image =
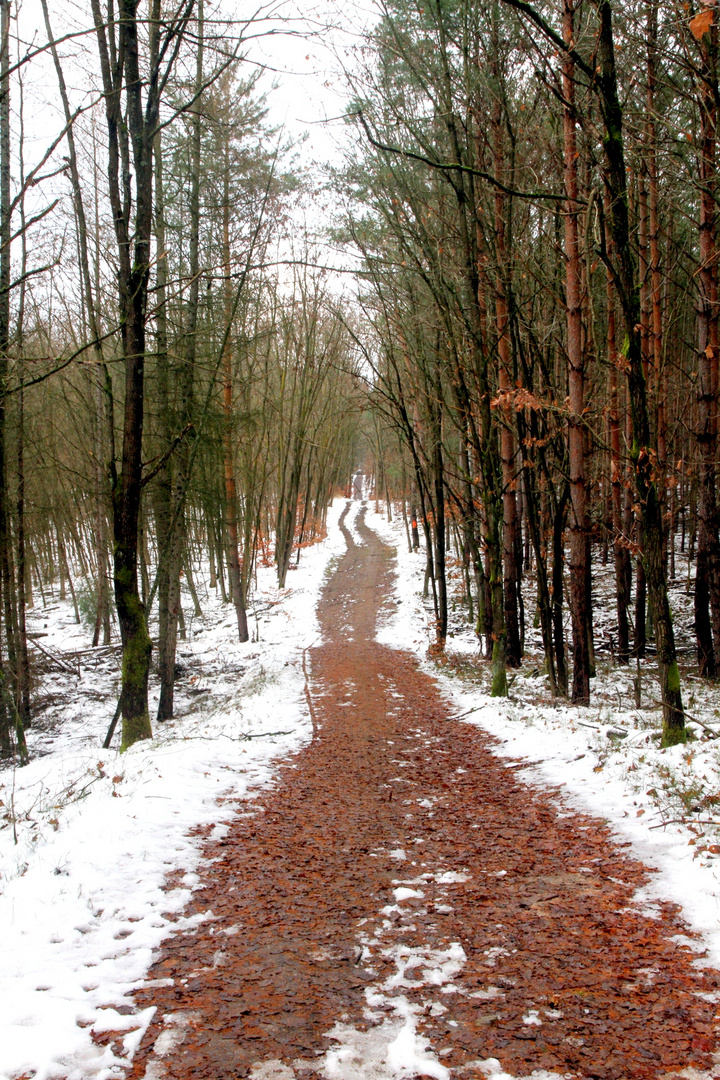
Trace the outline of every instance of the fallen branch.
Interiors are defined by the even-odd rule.
[[[308,649],[318,643],[316,642],[311,646],[304,647],[302,657],[302,664],[305,682],[304,689],[306,699],[313,729],[313,735],[317,734],[317,725],[316,718],[309,687],[309,678],[307,670],[306,657]]]
[[[69,651],[65,653],[65,657],[80,658],[86,656],[97,657],[101,657],[108,653],[116,652],[122,650],[122,645],[119,641],[118,643],[79,650]]]
[[[697,717],[687,712],[687,710],[683,710],[685,718],[697,724],[716,739],[720,738],[720,733],[711,728]],[[664,703],[654,700],[653,705],[658,708],[662,708]]]
[[[10,800],[10,810],[13,833],[13,837],[15,846],[18,846],[17,825],[17,818],[15,812],[14,798],[15,796],[16,772],[15,764],[13,762],[13,776]]]
[[[686,825],[720,825],[720,820],[716,819],[705,820],[699,819],[689,819],[685,817],[682,818],[672,819],[658,823],[649,827],[651,829],[655,829],[667,826],[668,825],[678,823]]]
[[[53,796],[54,800],[51,807],[52,810],[58,810],[79,800],[84,797],[86,793],[93,785],[106,776],[105,772],[99,772],[97,776],[92,777],[83,787],[78,790],[76,788],[77,781],[72,782]],[[26,817],[30,814],[28,810]]]
[[[243,733],[238,737],[234,737],[222,732],[204,737],[202,736],[183,736],[177,741],[199,741],[206,742],[210,739],[215,738],[224,738],[234,742],[247,741],[260,738],[288,735],[294,733],[295,729],[285,731],[264,732],[255,734]]]
[[[256,616],[269,610],[283,602],[280,599],[275,601],[270,601],[262,607],[250,610],[246,613],[248,617]]]
[[[59,808],[63,805],[68,805],[79,800],[84,797],[86,793],[95,783],[104,778],[105,774],[102,774],[92,779],[77,792],[72,791],[72,796],[68,798],[67,802],[64,804],[58,804],[54,807],[55,809]]]
[[[37,648],[52,661],[76,677],[80,677],[78,672],[72,666],[68,664],[61,658],[54,654],[36,640],[31,640],[30,643]]]
[[[294,733],[295,729],[289,729],[291,730],[283,731],[269,732],[254,734],[243,734],[241,737],[242,740],[249,740],[258,738],[288,735]]]
[[[715,739],[720,738],[720,733],[711,728],[701,720],[685,712],[685,716],[693,722],[697,724]]]

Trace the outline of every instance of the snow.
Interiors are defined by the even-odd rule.
[[[201,588],[202,618],[186,614],[188,640],[179,644],[179,661],[194,675],[179,681],[176,698],[179,720],[155,727],[155,738],[124,752],[99,750],[116,699],[117,661],[106,649],[107,663],[80,657],[80,677],[59,666],[45,677],[41,690],[52,700],[68,689],[63,702],[48,709],[52,724],[39,722],[27,732],[32,761],[23,769],[0,771],[0,923],[4,926],[0,992],[4,1015],[0,1032],[0,1078],[31,1071],[37,1080],[114,1077],[133,1054],[152,1017],[152,1009],[136,1014],[129,1003],[132,990],[143,981],[154,954],[167,935],[193,925],[183,912],[195,883],[201,835],[222,836],[241,799],[250,800],[259,787],[271,782],[277,761],[305,745],[313,733],[305,699],[304,650],[321,639],[314,608],[326,573],[346,545],[336,523],[346,501],[338,499],[329,512],[329,539],[303,551],[299,567],[288,576],[289,588],[278,591],[273,567],[261,568],[252,604],[258,610],[252,642],[239,644],[233,610]],[[45,633],[41,643],[55,655],[89,647],[88,631],[75,623],[69,605],[55,601],[31,615],[30,631]],[[92,1035],[112,1031],[125,1033],[116,1048],[94,1044]],[[162,888],[174,870],[173,887]]]
[[[399,903],[404,900],[412,898],[422,898],[424,894],[421,891],[412,889],[405,887],[400,887],[393,890],[393,893],[397,902]]]
[[[447,1011],[442,1003],[429,998],[420,1006],[411,1002],[402,990],[427,988],[429,993],[453,989],[452,981],[462,969],[467,958],[461,943],[453,942],[444,949],[410,947],[396,940],[391,944],[383,945],[383,936],[390,933],[396,938],[406,925],[409,931],[414,929],[413,925],[400,923],[399,927],[385,922],[371,933],[362,930],[359,937],[364,963],[372,960],[373,949],[394,962],[395,972],[381,983],[372,984],[364,989],[367,1005],[365,1016],[372,1026],[364,1033],[345,1023],[338,1023],[326,1034],[337,1044],[327,1052],[321,1066],[322,1073],[330,1080],[390,1080],[420,1075],[433,1077],[437,1080],[449,1080],[450,1073],[431,1050],[428,1042],[417,1030],[416,1016],[427,1009],[435,1016]],[[422,893],[408,888],[397,888],[393,891],[398,901],[422,897]],[[443,874],[429,875],[439,881]],[[380,911],[381,916],[391,909],[385,908]],[[390,1009],[392,1017],[385,1015]]]
[[[0,918],[4,927],[0,995],[4,1005],[0,1039],[0,1079],[31,1073],[38,1080],[108,1080],[122,1075],[152,1018],[153,1010],[134,1011],[132,996],[165,938],[213,915],[209,910],[192,919],[184,913],[197,878],[202,838],[223,835],[233,814],[253,814],[253,795],[272,781],[279,762],[305,746],[313,733],[305,696],[304,651],[321,639],[314,608],[325,576],[346,547],[337,522],[346,501],[338,500],[330,510],[327,540],[305,550],[284,591],[276,588],[273,567],[261,567],[253,597],[253,641],[237,643],[234,613],[208,588],[203,567],[194,568],[203,614],[196,617],[184,593],[188,640],[180,643],[176,722],[156,727],[154,739],[123,754],[99,749],[112,713],[119,680],[117,651],[89,650],[88,628],[75,625],[70,605],[53,597],[32,612],[30,628],[52,655],[65,658],[65,665],[45,663],[39,692],[46,706],[28,736],[32,760],[24,769],[0,771]],[[397,549],[396,606],[377,637],[393,647],[409,648],[439,681],[459,721],[489,731],[498,741],[495,749],[512,766],[521,760],[525,782],[558,789],[558,813],[586,810],[609,821],[638,857],[659,870],[637,899],[651,918],[661,898],[676,900],[708,948],[695,962],[720,964],[720,793],[720,753],[701,725],[720,727],[712,689],[695,679],[684,686],[698,740],[662,751],[653,735],[659,716],[653,702],[635,707],[631,672],[604,661],[593,685],[593,706],[581,709],[551,701],[542,675],[530,659],[516,676],[508,701],[489,698],[486,683],[440,672],[426,657],[433,617],[421,595],[424,553],[408,554],[403,522],[389,523],[369,507],[366,521]],[[317,1070],[330,1080],[403,1080],[419,1074],[447,1080],[450,1072],[417,1029],[419,1011],[442,1016],[466,957],[457,941],[424,950],[404,943],[402,929],[423,913],[423,880],[449,888],[468,879],[471,869],[463,866],[431,870],[418,879],[393,882],[393,900],[357,936],[368,972],[378,951],[393,963],[394,974],[365,988],[368,1031],[356,1030],[341,1017],[328,1035],[331,1046]],[[162,1076],[162,1058],[182,1043],[189,1014],[166,1015],[147,1080]],[[466,658],[478,652],[474,636],[456,615],[448,648]],[[252,1080],[292,1080],[294,1069],[287,1063],[266,1060],[252,1069]],[[463,1073],[512,1080],[494,1058],[468,1063]],[[504,995],[491,983],[471,996],[489,1002]],[[396,840],[388,855],[401,867],[409,855]],[[485,954],[489,978],[503,951],[498,946]],[[347,523],[356,543],[364,543],[354,526],[359,505],[354,502]],[[546,1013],[529,1009],[525,1024],[542,1025]],[[653,697],[652,675],[644,672],[644,695]],[[525,1080],[557,1080],[541,1069]],[[93,1041],[105,1033],[115,1036],[109,1047]],[[408,991],[425,996],[421,1007],[408,999]]]
[[[449,1080],[450,1073],[427,1049],[427,1042],[416,1032],[414,1007],[404,998],[395,999],[396,1019],[384,1019],[364,1033],[346,1024],[339,1023],[327,1034],[339,1044],[326,1054],[322,1069],[328,1080],[388,1080],[397,1077],[433,1076],[438,1080]]]

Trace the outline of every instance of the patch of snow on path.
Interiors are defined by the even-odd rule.
[[[398,1019],[384,1019],[382,1023],[362,1032],[346,1024],[338,1023],[327,1035],[339,1044],[326,1054],[322,1071],[329,1080],[388,1080],[397,1077],[433,1076],[438,1080],[449,1080],[450,1072],[427,1049],[428,1044],[416,1031],[413,1007],[405,998],[393,1000]]]
[[[426,1076],[441,1080],[449,1080],[452,1075],[483,1075],[501,1080],[561,1080],[561,1075],[540,1070],[525,1078],[514,1078],[502,1071],[499,1062],[492,1058],[474,1061],[459,1069],[451,1070],[440,1061],[444,1049],[433,1050],[429,1041],[417,1031],[417,1018],[422,1012],[440,1016],[448,1009],[434,996],[456,992],[455,978],[461,971],[468,958],[460,942],[451,942],[444,948],[421,948],[408,946],[400,942],[384,945],[382,939],[391,924],[384,924],[372,933],[361,931],[359,936],[365,965],[372,965],[373,950],[394,961],[395,971],[384,980],[365,988],[367,1031],[360,1031],[346,1023],[338,1022],[326,1035],[336,1043],[326,1054],[320,1069],[326,1080],[402,1080],[417,1076]],[[428,875],[441,884],[451,884],[467,878],[462,872],[439,872]],[[420,1005],[411,1002],[403,990],[423,990],[427,995]],[[419,895],[411,890],[394,889],[397,900],[409,899]],[[488,997],[502,996],[502,992],[493,987]],[[393,937],[402,929],[402,923],[392,926]],[[398,898],[398,892],[413,894]],[[372,973],[372,966],[366,966],[367,973]]]

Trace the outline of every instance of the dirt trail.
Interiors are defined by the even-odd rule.
[[[519,766],[492,756],[489,737],[455,720],[432,679],[419,671],[413,656],[374,643],[375,618],[392,582],[392,552],[360,521],[361,547],[351,542],[324,592],[319,612],[325,643],[311,652],[311,692],[316,732],[311,744],[280,767],[276,783],[240,809],[225,840],[208,844],[194,911],[212,911],[213,918],[171,940],[149,975],[156,983],[137,995],[138,1006],[157,1005],[157,1013],[136,1058],[131,1076],[180,1080],[250,1076],[283,1080],[311,1075],[349,1030],[390,1031],[389,1019],[419,1007],[412,1024],[451,1076],[484,1077],[479,1062],[492,1057],[516,1077],[544,1068],[564,1076],[627,1080],[713,1066],[717,973],[695,967],[688,943],[672,939],[687,932],[670,903],[655,907],[650,918],[631,903],[634,890],[649,878],[647,869],[627,857],[598,820],[565,812],[550,794],[525,786]],[[329,1071],[337,1077],[389,1077],[390,1067],[354,1060],[347,1050]],[[414,1071],[446,1076],[436,1063]]]

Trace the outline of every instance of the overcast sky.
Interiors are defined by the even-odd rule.
[[[242,0],[204,0],[207,19],[215,9],[225,17],[247,22],[257,11],[276,16],[252,23],[244,51],[249,63],[264,67],[259,87],[267,93],[270,123],[283,128],[296,143],[304,139],[296,154],[304,167],[318,166],[313,193],[299,208],[300,220],[294,234],[301,238],[305,229],[322,244],[324,229],[334,217],[334,192],[321,189],[326,166],[341,162],[337,139],[357,136],[341,120],[349,93],[341,73],[344,66],[352,66],[352,51],[363,28],[373,23],[378,16],[372,0],[319,0],[310,6],[299,0],[284,0],[260,9]],[[67,33],[78,35],[58,46],[73,109],[96,100],[100,78],[96,44],[91,30],[90,0],[49,0],[53,34],[57,40]],[[50,53],[44,53],[23,68],[25,145],[25,173],[32,167],[62,130],[65,123]],[[28,47],[41,48],[47,40],[40,0],[20,0],[18,22],[21,57]],[[61,176],[29,194],[28,206],[45,205],[55,191],[66,203],[69,190],[66,178]],[[336,252],[325,250],[322,262],[348,269],[354,264]],[[19,94],[15,82],[10,93],[15,133],[19,122]],[[60,143],[53,164],[43,170],[57,168],[67,149]],[[99,132],[100,154],[104,154],[105,135]],[[78,131],[83,139],[88,131],[86,122]]]
[[[248,59],[267,67],[262,86],[268,91],[273,81],[278,85],[268,98],[273,122],[285,125],[294,137],[308,134],[313,156],[319,161],[333,158],[332,125],[323,122],[343,113],[347,92],[340,73],[342,65],[351,61],[350,52],[362,29],[377,17],[371,0],[350,3],[345,0],[320,0],[314,5],[303,4],[298,0],[284,0],[261,8],[235,0],[220,0],[219,10],[225,16],[247,21],[254,13],[277,13],[278,18],[261,19],[249,30]],[[59,118],[59,104],[54,73],[49,58],[37,57],[27,70],[29,115],[27,122],[40,139],[50,134]],[[88,72],[99,68],[92,36],[81,37],[60,46],[66,77],[75,105],[88,85]],[[69,0],[61,4],[50,0],[50,13],[56,38],[70,31],[89,29],[92,23],[89,0]],[[46,37],[40,0],[20,0],[18,25],[22,43],[43,45]],[[211,1],[206,0],[206,12],[211,12]]]

